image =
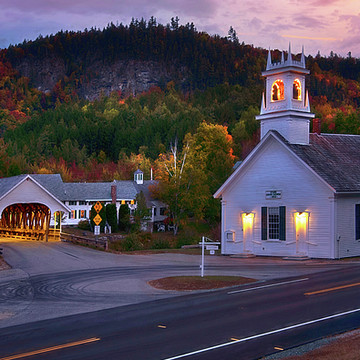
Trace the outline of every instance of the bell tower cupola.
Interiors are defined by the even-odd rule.
[[[266,87],[265,92],[262,97],[261,112],[256,119],[261,121],[261,139],[265,136],[268,131],[275,130],[279,132],[285,139],[294,144],[309,144],[309,129],[310,119],[315,117],[310,111],[308,92],[305,88],[305,77],[310,73],[305,66],[304,48],[302,52],[300,61],[293,60],[290,45],[287,59],[285,61],[284,52],[281,55],[281,61],[277,63],[272,63],[270,48],[268,54],[266,70],[261,74],[265,77]]]

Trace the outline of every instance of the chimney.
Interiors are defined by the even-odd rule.
[[[313,121],[312,125],[313,131],[313,133],[315,133],[319,135],[321,134],[321,119],[317,118],[314,118]]]
[[[116,181],[114,180],[111,186],[111,194],[112,204],[116,204],[117,192],[117,190]]]
[[[151,182],[153,179],[153,169],[151,166],[150,178]]]

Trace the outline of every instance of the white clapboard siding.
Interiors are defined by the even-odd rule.
[[[230,230],[235,231],[235,242],[226,241],[224,233],[222,237],[223,254],[234,254],[243,252],[243,237],[241,213],[246,212],[255,213],[253,238],[250,251],[257,255],[277,256],[296,255],[295,232],[294,213],[298,211],[306,211],[310,213],[309,220],[308,243],[307,242],[308,256],[319,258],[334,258],[334,237],[331,225],[333,191],[307,168],[284,146],[275,138],[269,137],[263,145],[254,155],[237,173],[233,180],[225,189],[222,195],[223,203],[223,232]],[[286,206],[286,241],[261,241],[261,206]],[[281,199],[271,200],[265,200],[265,193],[269,190],[279,190],[282,194]]]
[[[348,196],[343,196],[339,196],[336,201],[336,208],[337,206],[336,217],[337,228],[336,235],[336,255],[341,258],[345,257],[360,256],[360,242],[355,237],[355,205],[360,203],[360,197]]]

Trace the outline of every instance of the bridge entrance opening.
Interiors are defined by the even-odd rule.
[[[39,241],[60,240],[60,229],[50,228],[51,212],[49,208],[46,205],[38,203],[18,203],[7,206],[2,212],[0,220],[0,238],[4,239],[19,240],[34,240]]]

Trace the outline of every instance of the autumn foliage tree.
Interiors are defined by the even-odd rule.
[[[166,153],[160,154],[155,164],[156,172],[156,177],[159,183],[151,189],[154,196],[167,204],[169,216],[172,220],[174,235],[176,235],[180,226],[183,222],[190,214],[201,219],[203,208],[205,204],[205,200],[200,190],[201,186],[204,182],[203,172],[197,167],[187,161],[187,157],[189,150],[188,144],[184,145],[182,150],[178,148],[177,140],[170,146],[170,150]]]
[[[233,142],[232,137],[228,132],[226,126],[214,124],[209,124],[204,121],[199,126],[195,134],[187,134],[185,140],[189,147],[188,162],[199,168],[203,172],[205,181],[201,188],[206,198],[206,203],[203,210],[203,216],[210,222],[218,221],[220,218],[220,207],[219,200],[214,199],[212,196],[227,178],[231,172],[234,164],[235,157],[233,154]]]
[[[168,205],[168,210],[174,226],[174,235],[178,232],[179,227],[189,216],[198,219],[203,219],[208,216],[212,220],[219,217],[217,203],[212,197],[213,192],[219,187],[229,174],[233,165],[234,157],[232,153],[232,140],[225,126],[209,124],[203,121],[198,128],[195,134],[186,134],[182,150],[178,149],[177,142],[170,146],[170,151],[160,155],[156,162],[156,172],[159,183],[152,190],[154,195]]]

